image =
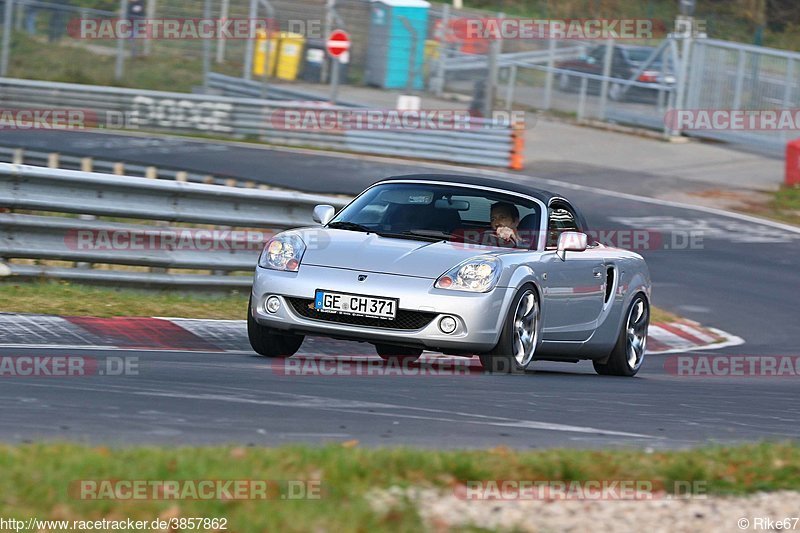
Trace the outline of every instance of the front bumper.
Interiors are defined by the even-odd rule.
[[[498,287],[487,293],[474,293],[437,289],[433,287],[434,280],[337,268],[303,265],[297,273],[257,268],[252,291],[252,315],[259,324],[288,332],[344,338],[363,341],[421,347],[427,349],[460,352],[486,352],[497,344],[504,319],[514,294],[512,289]],[[390,321],[354,320],[362,324],[342,323],[323,319],[314,312],[298,312],[298,299],[313,300],[317,289],[399,299],[399,310],[405,311],[405,318],[413,316],[414,320],[404,320],[401,329]],[[453,333],[445,334],[439,328],[439,320],[445,316],[456,318],[457,326]],[[276,313],[269,313],[265,308],[265,301],[271,295],[279,296],[282,304]],[[360,274],[367,274],[365,281],[357,281]]]

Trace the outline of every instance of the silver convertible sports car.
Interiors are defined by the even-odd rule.
[[[516,183],[457,175],[410,175],[384,179],[370,186],[336,214],[333,206],[316,206],[313,219],[321,225],[282,232],[266,243],[256,269],[248,316],[249,340],[256,353],[269,357],[290,357],[298,351],[306,334],[370,342],[382,358],[417,359],[425,349],[452,355],[479,355],[485,369],[494,372],[522,372],[538,359],[571,362],[590,358],[599,374],[634,376],[642,365],[647,337],[651,284],[647,266],[639,254],[588,241],[586,220],[566,198]]]

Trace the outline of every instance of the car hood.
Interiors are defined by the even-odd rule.
[[[302,259],[303,265],[352,269],[360,271],[384,273],[435,279],[454,266],[470,257],[489,254],[497,256],[505,252],[501,249],[440,241],[434,242],[386,237],[354,231],[320,228],[301,230],[302,238],[308,247]]]

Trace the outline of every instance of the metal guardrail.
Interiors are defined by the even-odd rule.
[[[80,170],[121,175],[166,179],[233,186],[231,178],[216,177],[207,173],[200,173],[171,168],[158,167],[119,160],[110,160],[58,152],[52,152],[4,146],[0,146],[0,162],[38,166],[70,170]]]
[[[223,96],[253,98],[261,98],[263,89],[263,82],[210,72],[207,78],[207,82],[209,89],[217,91]],[[268,99],[284,101],[305,102],[328,102],[328,97],[304,91],[269,85],[267,94]],[[363,105],[338,99],[338,106],[363,108]]]
[[[515,131],[513,125],[497,121],[472,117],[458,118],[446,128],[424,129],[299,129],[280,120],[280,112],[354,112],[353,108],[326,105],[318,102],[305,103],[168,92],[0,78],[0,105],[6,109],[70,109],[83,110],[104,127],[149,130],[237,137],[255,137],[272,144],[311,147],[361,153],[426,159],[491,166],[509,167],[515,152]]]
[[[0,208],[61,214],[54,216],[0,213],[0,258],[79,262],[75,268],[9,263],[12,275],[128,283],[234,287],[248,287],[251,281],[250,276],[226,276],[222,272],[248,272],[253,268],[261,248],[273,233],[281,229],[313,224],[311,214],[315,204],[328,204],[342,208],[347,198],[282,191],[269,191],[55,169],[0,163]],[[128,219],[201,224],[201,228],[172,227],[97,220],[96,215]],[[85,263],[147,267],[157,270],[151,272],[94,269]],[[208,270],[214,274],[168,273],[159,269]],[[188,239],[190,246],[181,246],[181,239]],[[207,225],[222,226],[218,229],[205,229]],[[63,214],[76,214],[80,217],[67,217]]]

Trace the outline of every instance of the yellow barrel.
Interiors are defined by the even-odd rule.
[[[254,47],[253,70],[253,74],[257,76],[263,76],[265,72],[265,67],[267,51],[267,33],[263,30],[257,30],[256,46]],[[279,43],[279,36],[275,31],[270,35],[269,68],[270,76],[274,75],[276,59],[278,55]]]
[[[275,75],[280,79],[289,81],[293,81],[298,77],[300,68],[302,62],[305,37],[300,34],[288,32],[281,32],[278,63]]]

